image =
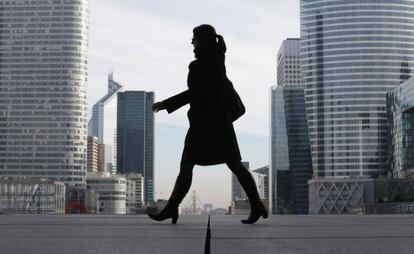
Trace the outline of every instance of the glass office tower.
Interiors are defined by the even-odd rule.
[[[414,77],[408,80],[388,93],[387,100],[387,109],[389,126],[388,131],[388,160],[390,168],[390,172],[389,176],[393,178],[399,178],[414,179]]]
[[[400,0],[354,0],[350,1],[336,0],[300,0],[301,22],[301,63],[306,102],[314,172],[317,177],[374,176],[387,175],[387,145],[386,138],[387,128],[386,105],[386,93],[409,77],[408,73],[412,70],[414,58],[414,1]]]
[[[275,214],[307,214],[308,210],[308,186],[307,181],[311,178],[312,172],[312,165],[305,105],[304,90],[302,87],[287,86],[281,87],[273,87],[271,93],[271,139],[272,197],[272,212]]]
[[[300,39],[296,38],[288,38],[282,42],[282,44],[278,51],[277,56],[277,86],[294,86],[303,87],[302,81],[300,61]]]
[[[0,1],[0,177],[25,177],[48,178],[62,181],[80,187],[85,187],[87,137],[87,108],[86,95],[88,43],[88,0],[49,1],[27,0]]]
[[[154,195],[154,185],[153,181],[154,175],[154,113],[151,108],[154,102],[154,93],[142,91],[126,91],[118,93],[117,120],[117,169],[118,173],[123,174],[138,173],[144,176],[144,194],[145,202],[153,201]]]
[[[117,155],[116,150],[117,140],[116,136],[117,120],[117,93],[123,90],[123,86],[114,80],[112,72],[108,76],[108,92],[92,107],[92,116],[88,125],[88,135],[98,137],[98,144],[102,144],[105,150],[102,163],[98,170],[104,172],[116,173],[116,159]]]

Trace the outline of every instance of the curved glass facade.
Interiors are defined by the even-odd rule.
[[[387,175],[387,140],[386,93],[409,77],[414,63],[414,0],[346,0],[301,0],[301,61],[311,144],[314,175],[321,177],[362,176]]]
[[[88,0],[47,1],[43,0],[9,0],[0,2],[0,177],[45,177],[70,183],[79,187],[85,187],[87,135],[86,119],[87,109],[86,95],[88,36]]]

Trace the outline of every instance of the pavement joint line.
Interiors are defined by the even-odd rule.
[[[293,240],[297,239],[312,240],[337,239],[402,239],[400,238],[410,239],[414,238],[414,236],[339,236],[337,237],[327,236],[325,237],[212,237],[213,240],[279,240],[277,239],[286,240]]]
[[[318,227],[322,228],[337,227],[346,227],[365,226],[379,226],[377,227],[384,226],[405,226],[409,227],[410,226],[414,226],[414,224],[405,223],[403,224],[362,224],[334,225],[288,225],[270,224],[250,225],[248,226],[257,228],[264,227],[268,227],[287,228],[296,228],[311,227],[313,228]],[[237,226],[237,225],[230,225],[230,226],[238,227]],[[219,227],[222,225],[214,225]],[[225,226],[229,226],[229,225],[225,225]]]
[[[133,227],[128,228],[122,227],[104,227],[103,229],[119,230],[131,232],[146,230],[156,231],[169,232],[195,232],[202,231],[202,229],[184,229],[180,228],[170,229],[166,228],[160,229],[149,228]],[[65,227],[65,229],[61,229],[66,231],[69,229],[79,229],[79,227]],[[102,228],[88,227],[88,229],[95,229],[97,230]],[[0,229],[12,229],[12,227],[6,228],[0,227]],[[30,229],[33,230],[37,230],[35,229]],[[2,235],[1,232],[0,235]]]
[[[69,236],[71,237],[65,236],[51,236],[45,235],[43,236],[20,236],[17,238],[30,239],[80,239],[110,239],[114,240],[125,239],[136,239],[136,237],[120,237],[118,238],[111,236],[104,237],[100,236],[81,236],[77,237]],[[203,239],[199,237],[167,237],[157,236],[157,239]],[[16,239],[16,236],[1,236],[1,239],[11,238],[12,239]],[[145,237],[141,236],[138,238],[143,239],[149,239],[153,240],[155,238],[153,237]]]
[[[210,221],[210,216],[209,214],[208,219],[206,231],[206,235],[204,249],[204,254],[210,254],[211,252],[210,253],[211,247],[211,238]]]
[[[81,228],[79,227],[92,228],[90,227],[99,228],[103,227],[106,228],[125,228],[125,226],[129,226],[129,228],[148,229],[164,230],[166,229],[173,230],[177,229],[182,230],[202,230],[198,228],[197,227],[196,229],[194,225],[187,225],[187,226],[182,224],[179,226],[175,226],[175,229],[171,228],[168,224],[162,225],[161,224],[158,228],[154,228],[151,224],[151,226],[142,226],[133,224],[123,225],[88,225],[80,225],[52,224],[29,224],[15,225],[11,224],[3,225],[0,224],[0,228],[3,227],[11,227],[15,228],[17,226],[25,227],[30,226],[46,227],[48,228],[52,226],[57,227],[65,226],[66,227],[70,227]],[[159,227],[164,227],[162,228]]]

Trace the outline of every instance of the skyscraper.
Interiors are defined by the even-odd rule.
[[[97,170],[101,173],[108,172],[107,170],[110,165],[107,165],[105,159],[107,157],[112,153],[112,150],[110,146],[108,145],[102,144],[98,144],[98,156]],[[108,147],[110,152],[111,153],[106,153],[105,148]]]
[[[302,81],[300,61],[300,39],[296,38],[289,38],[283,41],[281,46],[277,54],[277,86],[283,87],[286,86],[298,86],[303,87]]]
[[[64,181],[69,184],[79,187],[85,187],[87,136],[87,108],[86,95],[88,43],[88,0],[45,1],[25,0],[0,1],[1,32],[0,41],[0,177],[24,177],[47,178]]]
[[[389,126],[388,131],[388,160],[390,169],[389,176],[393,178],[399,178],[414,179],[414,92],[414,76],[388,93],[387,98],[387,109]]]
[[[413,67],[414,55],[414,36],[412,23],[414,19],[414,1],[382,1],[361,0],[353,1],[301,0],[301,61],[311,144],[314,173],[318,177],[369,176],[387,175],[387,142],[386,93],[406,79]]]
[[[270,132],[271,140],[270,167],[271,181],[270,188],[271,197],[269,197],[271,211],[276,214],[297,213],[307,213],[308,209],[308,188],[307,181],[311,178],[312,170],[312,165],[310,149],[303,83],[301,82],[300,59],[300,39],[292,38],[283,41],[277,55],[277,87],[273,87],[271,91],[271,128]]]
[[[307,181],[312,177],[312,165],[305,105],[304,89],[300,87],[287,86],[281,87],[277,86],[272,88],[271,95],[271,178],[271,198],[272,212],[276,214],[296,213],[303,214],[308,212],[308,186]]]
[[[139,173],[144,176],[144,194],[145,202],[153,201],[154,189],[153,185],[154,167],[154,114],[152,110],[152,106],[154,102],[154,93],[142,91],[127,91],[118,93],[117,128],[117,169],[120,174]]]
[[[92,116],[89,122],[88,129],[89,135],[96,136],[99,144],[104,144],[105,153],[101,163],[105,168],[100,168],[100,171],[112,172],[116,172],[116,147],[117,143],[116,139],[117,117],[117,94],[123,89],[122,85],[113,80],[113,73],[108,74],[108,93],[98,101],[93,107],[92,112]]]
[[[97,172],[98,168],[98,145],[97,138],[94,136],[88,136],[87,139],[87,171],[90,172]]]

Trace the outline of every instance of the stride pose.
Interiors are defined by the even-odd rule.
[[[185,141],[185,145],[181,159],[180,172],[178,176],[172,193],[165,208],[157,215],[148,214],[150,218],[159,221],[171,218],[173,224],[177,223],[179,206],[189,190],[192,182],[192,172],[195,165],[215,165],[225,163],[237,177],[248,197],[251,207],[250,216],[241,222],[245,224],[254,224],[260,217],[267,218],[268,213],[260,199],[255,182],[249,171],[243,166],[236,136],[232,124],[233,120],[228,113],[227,102],[231,100],[226,89],[229,82],[226,75],[225,60],[226,47],[223,37],[216,34],[215,28],[210,25],[201,25],[194,28],[192,42],[196,59],[189,64],[188,85],[188,90],[153,105],[154,112],[166,109],[169,114],[187,104],[191,104],[188,113],[190,125]]]

